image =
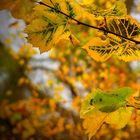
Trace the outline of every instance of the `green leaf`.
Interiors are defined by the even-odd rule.
[[[122,87],[124,88],[117,89],[107,92],[105,92],[99,89],[96,90],[92,93],[87,96],[84,101],[82,105],[81,111],[81,115],[82,117],[85,113],[89,112],[92,108],[95,108],[101,111],[102,112],[109,113],[115,111],[119,108],[121,107],[125,107],[127,103],[127,98],[129,98],[130,97],[132,93],[132,89],[128,87]]]

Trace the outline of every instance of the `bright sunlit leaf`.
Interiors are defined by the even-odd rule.
[[[90,13],[94,15],[96,16],[94,17],[104,17],[102,18],[107,17],[115,17],[113,18],[124,16],[127,14],[127,10],[124,2],[120,1],[117,1],[115,5],[108,9],[100,9],[100,8],[95,6],[95,4],[92,4],[90,1],[89,4],[85,3],[82,4],[82,8],[83,7]]]
[[[111,57],[113,55],[117,56],[120,59],[126,61],[130,61],[138,59],[140,59],[140,45],[139,45],[135,42],[109,33],[105,32],[104,33],[104,37],[103,35],[104,40],[102,40],[102,37],[95,37],[91,40],[84,46],[83,47],[88,53],[91,57],[97,61],[105,61]],[[135,40],[140,41],[140,26],[137,21],[131,18],[132,17],[126,17],[128,18],[116,19],[108,19],[106,24],[102,26],[102,28],[108,30],[125,37],[131,39]]]
[[[121,108],[116,111],[111,113],[106,117],[105,122],[112,125],[114,127],[119,129],[125,127],[130,120],[132,113],[132,108],[128,107],[129,108],[122,107],[124,108]]]
[[[34,16],[32,22],[27,26],[25,30],[28,35],[28,39],[35,47],[39,47],[41,52],[44,52],[49,50],[57,44],[61,39],[65,39],[68,40],[70,35],[70,32],[68,28],[67,27],[67,23],[69,19],[63,15],[58,12],[57,11],[57,10],[62,11],[72,17],[74,16],[74,12],[73,9],[68,1],[61,0],[61,4],[60,2],[59,4],[57,0],[53,1],[52,0],[52,4],[50,1],[43,1],[44,3],[54,7],[56,10],[51,9],[46,6],[42,5],[37,5],[34,10]]]

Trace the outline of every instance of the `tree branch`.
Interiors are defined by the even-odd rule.
[[[48,5],[42,2],[37,2],[41,5],[43,5],[51,9],[55,10],[61,14],[67,17],[76,22],[77,22],[78,25],[81,25],[89,27],[95,29],[109,33],[117,36],[125,39],[133,42],[137,44],[140,44],[140,41],[134,40],[131,38],[126,37],[119,34],[113,32],[109,30],[104,29],[102,28],[87,24],[77,20],[77,19],[74,18],[59,10],[54,8],[54,7]]]

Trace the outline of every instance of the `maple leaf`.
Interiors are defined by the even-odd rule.
[[[135,20],[128,16],[126,18],[114,19],[111,18],[107,20],[107,23],[100,28],[102,28],[117,34],[121,36],[120,37],[116,35],[110,33],[104,32],[104,34],[103,35],[99,37],[95,37],[91,40],[84,46],[83,47],[88,53],[91,57],[97,61],[105,61],[111,57],[112,55],[116,55],[119,59],[126,61],[137,60],[135,59],[140,59],[140,47],[135,41],[138,41],[140,40],[140,27],[139,23]],[[134,41],[132,40],[136,40]],[[124,37],[121,37],[122,36]]]
[[[132,108],[128,107],[125,107],[127,103],[126,101],[130,96],[132,93],[132,92],[131,88],[127,87],[123,87],[125,88],[116,89],[111,91],[107,93],[101,90],[96,90],[92,93],[87,95],[82,104],[81,110],[80,112],[80,116],[83,120],[83,126],[86,130],[86,133],[88,133],[89,139],[94,135],[96,134],[96,133],[103,124],[103,123],[107,123],[112,125],[116,127],[117,128],[123,128],[128,122],[131,116]]]

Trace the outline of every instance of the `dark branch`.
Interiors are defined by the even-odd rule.
[[[61,11],[60,12],[57,8],[57,13],[58,12],[67,17],[76,22],[77,22],[78,25],[82,25],[85,26],[99,30],[112,34],[116,35],[117,36],[125,39],[133,42],[137,44],[140,44],[140,41],[137,41],[130,38],[128,38],[119,34],[112,32],[112,31],[101,28],[91,25],[87,24],[77,20],[77,19],[74,18]],[[43,5],[50,8],[54,10],[56,10],[55,8],[46,4],[42,2],[37,2],[41,5]]]

